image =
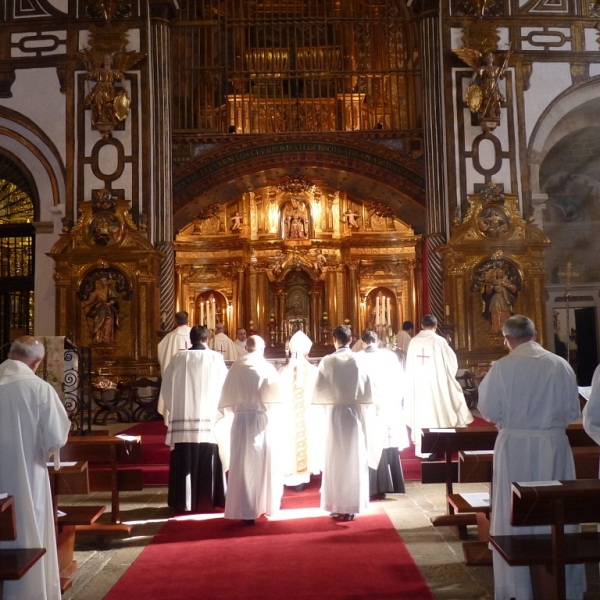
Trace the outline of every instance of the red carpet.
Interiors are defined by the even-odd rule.
[[[170,449],[165,443],[167,428],[162,420],[154,420],[140,423],[120,433],[127,435],[141,435],[142,439],[142,461],[140,464],[130,463],[122,468],[142,468],[142,480],[144,486],[157,485],[168,485],[168,480]]]
[[[359,515],[350,523],[332,519],[319,510],[308,506],[318,504],[318,480],[300,493],[287,490],[282,504],[284,509],[272,521],[262,517],[253,528],[215,514],[176,517],[168,522],[108,594],[104,600],[130,600],[136,598],[230,600],[331,599],[360,600],[364,599],[433,600],[433,596],[403,543],[379,503],[372,503],[368,513]]]
[[[143,474],[143,482],[144,486],[157,485],[168,485],[169,456],[171,450],[164,444],[166,433],[166,427],[162,421],[156,420],[138,424],[122,432],[128,435],[142,435],[142,464],[131,464],[131,468],[142,468]],[[400,457],[405,481],[421,481],[421,459],[414,454],[414,447],[411,443],[411,446],[400,452]],[[488,426],[488,422],[478,417],[474,417],[474,421],[469,426],[476,427]]]

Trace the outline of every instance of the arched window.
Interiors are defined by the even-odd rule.
[[[35,189],[23,168],[14,160],[0,153],[0,359],[6,358],[11,342],[19,336],[33,333],[35,230],[33,223],[35,219]]]

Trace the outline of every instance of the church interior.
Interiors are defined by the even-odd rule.
[[[174,326],[175,312],[188,311],[191,325],[223,325],[233,340],[238,327],[265,338],[268,359],[284,361],[292,333],[303,330],[313,342],[313,358],[332,353],[331,331],[339,324],[349,325],[356,336],[371,328],[390,349],[402,324],[432,313],[458,358],[459,370],[477,378],[507,352],[501,330],[510,314],[524,314],[535,322],[539,344],[569,360],[581,386],[589,386],[600,355],[600,247],[600,85],[600,1],[579,0],[5,0],[0,11],[0,358],[5,359],[12,341],[23,334],[65,339],[79,355],[81,383],[87,378],[105,410],[102,385],[114,390],[123,380],[158,380],[157,344]],[[430,582],[438,598],[490,598],[489,573],[466,595]],[[400,503],[430,513],[445,503],[416,487]],[[67,405],[77,430],[91,427],[92,411],[74,395]],[[452,564],[461,564],[459,542],[450,533],[436,542],[451,548]],[[428,570],[426,557],[417,564],[434,579],[448,577],[453,568]],[[476,566],[460,573],[473,582]],[[394,524],[400,532],[405,524],[399,512]],[[61,373],[58,388],[70,387]],[[79,590],[72,598],[92,598]]]

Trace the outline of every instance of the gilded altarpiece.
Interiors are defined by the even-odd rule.
[[[463,221],[454,223],[450,242],[438,249],[443,258],[444,284],[447,324],[453,326],[453,342],[461,365],[475,365],[496,360],[507,353],[501,331],[504,321],[513,314],[522,314],[531,318],[536,326],[538,342],[545,346],[544,251],[550,243],[547,237],[531,220],[525,222],[519,211],[518,196],[511,194],[505,194],[499,186],[491,182],[483,187],[479,193],[468,196],[469,209]]]
[[[218,321],[224,322],[230,337],[234,337],[238,326],[265,337],[269,347],[283,348],[290,336],[298,329],[307,333],[316,345],[331,344],[330,330],[338,324],[348,323],[356,332],[375,325],[370,317],[377,293],[390,298],[389,327],[384,331],[396,333],[403,320],[416,318],[419,293],[414,275],[420,238],[393,214],[389,206],[376,200],[364,201],[309,178],[286,176],[259,189],[247,192],[228,202],[204,207],[196,217],[178,233],[175,240],[178,309],[189,311],[192,323],[213,324],[208,319],[214,305]]]
[[[162,254],[154,249],[145,231],[139,231],[131,218],[129,201],[115,199],[107,189],[95,191],[93,200],[80,203],[78,220],[71,229],[66,223],[59,240],[49,254],[55,261],[56,305],[56,335],[66,335],[79,345],[91,347],[93,372],[120,375],[154,376],[157,372],[156,348],[157,344],[156,332],[159,328],[159,265]]]

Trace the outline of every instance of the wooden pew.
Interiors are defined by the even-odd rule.
[[[129,536],[133,527],[120,523],[120,502],[119,495],[120,491],[132,491],[143,490],[141,469],[118,470],[120,464],[130,462],[139,462],[141,458],[141,437],[137,436],[131,440],[109,435],[72,436],[61,450],[61,461],[86,461],[90,464],[98,463],[109,464],[111,469],[98,471],[94,470],[89,470],[90,491],[111,491],[111,523],[96,523],[89,525],[79,525],[76,530],[97,534],[101,537]]]
[[[492,425],[488,427],[460,427],[448,429],[423,429],[422,436],[422,452],[444,454],[444,461],[429,462],[422,461],[422,483],[445,483],[447,496],[453,494],[453,483],[458,482],[458,463],[452,460],[452,454],[467,450],[493,450],[498,432],[496,427]],[[448,501],[447,506],[447,514],[432,518],[432,525],[437,526],[457,526],[461,539],[467,539],[466,525],[476,525],[478,519],[474,513],[456,513],[455,508]],[[572,424],[565,430],[572,447],[597,447],[596,442],[586,434],[582,424]]]
[[[61,464],[60,470],[55,470],[52,466],[48,469],[52,494],[56,528],[56,538],[61,588],[63,593],[72,586],[71,577],[78,567],[74,557],[74,547],[76,528],[80,526],[92,526],[106,510],[106,506],[90,506],[86,505],[68,506],[58,505],[58,495],[90,494],[90,490],[88,474],[88,462],[80,461],[72,465]]]
[[[584,480],[563,481],[557,486],[534,485],[524,486],[517,483],[512,483],[511,524],[517,526],[551,525],[551,534],[490,536],[490,541],[507,563],[512,566],[530,566],[532,579],[533,597],[551,600],[566,600],[565,577],[565,565],[600,561],[600,532],[564,533],[564,526],[570,524],[593,523],[600,522],[600,480]]]
[[[0,549],[0,600],[2,600],[4,581],[21,579],[27,572],[46,552],[46,548],[11,548],[9,549]],[[0,541],[13,541],[17,539],[17,532],[15,508],[13,495],[0,500]]]

